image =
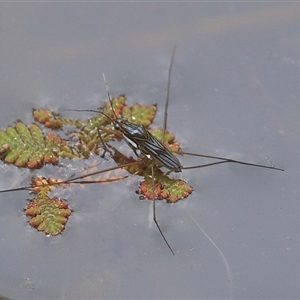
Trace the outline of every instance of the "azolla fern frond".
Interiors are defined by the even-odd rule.
[[[51,110],[45,110],[40,109],[36,110],[33,110],[33,116],[36,121],[42,124],[46,127],[53,129],[59,129],[66,125],[64,122],[64,119],[50,111]]]
[[[154,192],[153,196],[152,180],[152,176],[146,176],[144,181],[140,184],[139,189],[139,193],[143,195],[146,198],[152,200],[154,196],[154,198],[158,200],[165,200],[169,203],[173,203],[177,202],[182,199],[186,198],[193,192],[193,188],[184,181],[180,179],[172,179],[165,175],[160,173],[158,169],[155,173]]]
[[[25,215],[31,218],[29,224],[34,227],[39,231],[41,231],[48,235],[52,235],[52,236],[60,234],[64,229],[67,221],[72,212],[68,207],[68,204],[66,200],[55,197],[50,198],[49,193],[52,190],[58,185],[60,185],[60,182],[52,179],[47,179],[38,177],[32,180],[32,193],[36,194],[35,198],[29,201],[25,210]]]
[[[151,106],[142,105],[138,104],[136,104],[131,107],[124,107],[123,111],[122,116],[128,120],[128,121],[138,125],[142,125],[148,128],[151,123],[152,123],[154,118],[156,114],[156,107],[155,105]]]
[[[148,168],[147,167],[141,175],[146,179],[140,183],[138,193],[144,196],[142,198],[146,198],[150,200],[154,198],[158,200],[166,200],[167,203],[174,203],[178,201],[188,197],[194,189],[183,180],[179,179],[173,179],[164,174],[161,170],[154,166],[154,195],[153,190],[152,173],[151,166],[147,162]]]
[[[46,163],[57,164],[59,157],[66,157],[73,158],[82,156],[75,149],[68,145],[68,143],[64,141],[53,133],[49,133],[45,136],[39,127],[34,123],[27,127],[27,126],[19,120],[14,127],[9,126],[5,131],[0,131],[0,145],[1,149],[0,154],[0,158],[7,163],[11,163],[19,167],[27,167],[31,169],[41,168]]]

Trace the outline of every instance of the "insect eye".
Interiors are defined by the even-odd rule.
[[[120,129],[120,125],[117,123],[115,123],[114,126],[115,129],[118,130]]]

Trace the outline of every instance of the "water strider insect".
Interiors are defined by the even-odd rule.
[[[167,119],[167,113],[168,107],[172,65],[175,47],[172,53],[169,67],[168,86],[164,117],[163,136],[161,141],[154,137],[144,126],[135,124],[123,118],[118,118],[114,110],[111,98],[108,90],[108,86],[104,75],[104,78],[107,92],[114,116],[114,119],[103,113],[106,117],[112,121],[116,130],[120,132],[127,143],[132,149],[138,157],[144,156],[151,160],[150,164],[151,168],[152,193],[153,209],[153,219],[159,231],[173,255],[174,252],[169,244],[162,231],[156,218],[155,201],[155,180],[154,167],[159,166],[166,167],[169,171],[180,172],[185,169],[193,169],[211,166],[213,165],[225,163],[235,163],[258,167],[279,170],[283,170],[275,167],[249,163],[232,159],[207,155],[182,152],[177,153],[180,154],[185,154],[215,159],[219,161],[202,165],[187,167],[183,167],[176,156],[165,147],[162,142],[164,139],[164,133],[166,129]],[[80,179],[93,175],[106,172],[107,171],[125,167],[136,163],[132,163],[130,164],[120,165],[116,167],[88,174],[83,176],[79,176],[70,180],[66,181],[67,183],[71,182],[76,183]]]
[[[142,125],[138,125],[128,121],[126,118],[119,118],[116,114],[113,107],[112,99],[110,95],[107,82],[104,74],[103,73],[104,83],[105,81],[107,95],[115,118],[114,119],[102,113],[103,114],[112,121],[116,130],[120,131],[124,139],[138,157],[146,156],[148,159],[152,160],[151,165],[152,189],[153,213],[153,220],[166,244],[174,256],[174,252],[163,233],[156,218],[155,199],[155,194],[154,189],[155,183],[154,166],[165,167],[171,172],[180,172],[185,169],[193,169],[206,167],[224,163],[236,163],[245,165],[278,170],[283,170],[274,167],[240,161],[227,158],[208,155],[184,152],[180,152],[177,154],[183,154],[219,160],[219,161],[197,166],[183,167],[177,157],[163,145],[164,137],[167,125],[167,112],[169,103],[169,99],[171,79],[171,72],[175,50],[174,46],[171,57],[169,68],[167,92],[167,97],[165,105],[163,128],[161,141],[155,137]],[[94,110],[84,110],[89,111],[100,112]],[[102,142],[106,150],[107,148],[102,140]]]

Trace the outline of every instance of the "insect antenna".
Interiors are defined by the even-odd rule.
[[[116,118],[117,120],[118,118],[113,107],[113,104],[112,99],[110,95],[108,86],[105,75],[106,74],[102,73],[104,82],[106,87],[106,90],[109,102],[110,102],[111,108]]]
[[[69,111],[84,112],[84,111],[87,112],[94,112],[99,113],[103,115],[109,119],[110,121],[114,123],[115,121],[115,120],[106,114],[98,110],[86,109],[65,109],[62,111]]]
[[[95,112],[100,113],[105,116],[112,122],[115,124],[116,122],[115,120],[106,114],[98,110],[87,109],[83,110],[85,109],[65,109],[62,111],[76,111],[80,112],[84,111],[91,112]],[[113,102],[109,92],[108,86],[105,75],[103,72],[103,77],[106,88],[106,90],[109,102],[110,102],[111,108],[113,113],[116,118],[117,120],[118,118],[115,111],[113,106]]]

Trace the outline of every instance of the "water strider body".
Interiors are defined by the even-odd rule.
[[[116,130],[118,130],[122,132],[124,139],[138,157],[143,156],[143,155],[150,159],[154,159],[157,164],[165,167],[171,171],[177,172],[181,172],[182,166],[180,162],[176,156],[170,151],[155,137],[142,125],[139,125],[132,123],[125,119],[117,119],[114,126]]]

